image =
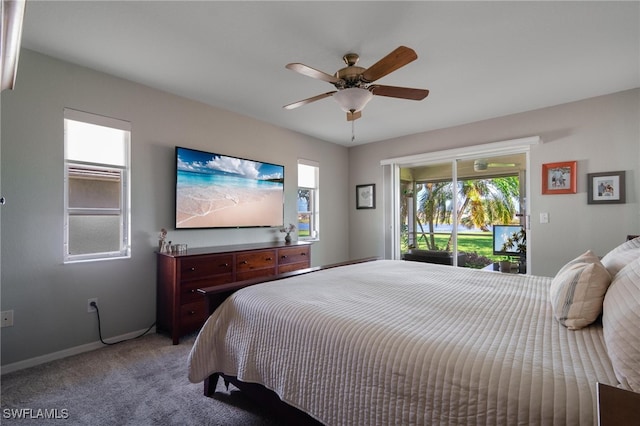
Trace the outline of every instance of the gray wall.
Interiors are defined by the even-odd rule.
[[[619,243],[627,233],[640,233],[640,89],[347,149],[271,125],[32,52],[22,50],[17,90],[2,92],[1,192],[8,200],[1,213],[1,310],[15,310],[14,327],[1,329],[2,366],[96,342],[96,318],[85,311],[87,298],[98,297],[102,315],[104,337],[117,336],[146,328],[155,320],[155,250],[159,228],[169,226],[169,239],[194,247],[274,240],[283,236],[273,229],[211,230],[174,231],[170,228],[173,220],[173,148],[179,145],[284,164],[286,168],[286,222],[296,221],[296,166],[298,157],[320,161],[321,213],[321,241],[313,245],[312,264],[317,265],[384,254],[383,199],[379,197],[375,210],[355,210],[355,184],[376,183],[382,195],[382,159],[537,135],[546,143],[531,148],[532,273],[551,276],[563,263],[590,248],[601,255]],[[132,121],[132,259],[66,265],[62,265],[63,181],[63,110],[67,107]],[[586,205],[586,173],[616,170],[627,170],[627,205]],[[541,195],[540,169],[543,163],[578,160],[578,193],[574,195]],[[550,212],[550,224],[540,224],[537,220],[540,212]]]
[[[351,188],[359,184],[376,183],[380,189],[376,192],[381,196],[383,179],[380,160],[532,136],[540,136],[545,143],[531,147],[531,224],[530,241],[532,258],[530,272],[539,275],[553,276],[563,264],[590,248],[600,256],[622,242],[627,234],[640,234],[640,89],[627,91],[557,106],[409,136],[351,148],[349,166]],[[355,258],[370,256],[384,256],[384,240],[387,230],[383,228],[383,209],[359,210],[352,208],[350,212],[350,257]],[[617,171],[626,170],[627,204],[587,205],[587,173]],[[541,195],[541,170],[543,163],[577,160],[578,185],[576,195]],[[539,212],[549,212],[549,224],[539,224]],[[350,205],[355,205],[354,194],[350,194]]]
[[[167,239],[194,247],[266,241],[284,238],[276,229],[173,230],[174,145],[208,150],[285,165],[286,212],[285,223],[296,222],[297,158],[317,160],[320,164],[320,218],[321,240],[312,246],[312,264],[317,265],[348,260],[348,150],[343,147],[286,130],[252,119],[64,62],[27,50],[22,50],[16,90],[2,92],[2,118],[1,171],[2,193],[9,201],[2,207],[1,226],[1,310],[14,309],[14,326],[1,329],[2,365],[66,350],[97,341],[97,319],[86,311],[87,298],[97,297],[103,322],[103,337],[117,336],[147,328],[155,319],[155,291],[157,234],[163,226],[170,231]],[[66,107],[125,120],[132,122],[132,259],[62,265],[63,245],[63,111]]]

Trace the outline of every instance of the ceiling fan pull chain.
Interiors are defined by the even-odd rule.
[[[352,135],[351,142],[354,142],[355,140],[355,120],[354,120],[350,123],[352,123]]]

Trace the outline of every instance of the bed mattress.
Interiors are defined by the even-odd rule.
[[[551,278],[474,270],[414,262],[381,260],[336,268],[249,287],[235,293],[210,316],[196,340],[188,361],[189,379],[195,383],[216,372],[238,377],[242,381],[261,384],[277,393],[283,401],[306,412],[326,425],[468,425],[595,424],[596,415],[596,382],[618,384],[605,348],[601,324],[597,323],[577,331],[568,330],[554,320],[549,300]]]

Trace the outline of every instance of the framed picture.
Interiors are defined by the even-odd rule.
[[[368,184],[364,185],[356,185],[356,209],[375,209],[375,184]]]
[[[577,191],[577,162],[575,161],[566,162],[548,163],[542,165],[542,194],[575,194]]]
[[[618,204],[625,203],[625,171],[617,171],[613,172],[593,173],[587,174],[588,182],[588,204]]]

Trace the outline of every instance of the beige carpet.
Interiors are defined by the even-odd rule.
[[[5,425],[184,425],[277,425],[281,423],[254,405],[235,389],[228,391],[219,383],[215,398],[203,397],[202,384],[191,384],[187,378],[187,356],[196,336],[184,337],[179,345],[172,345],[170,338],[155,333],[144,337],[5,375],[1,377],[0,424]],[[15,419],[9,418],[17,412],[29,419]],[[44,419],[45,416],[58,416],[58,419]]]

